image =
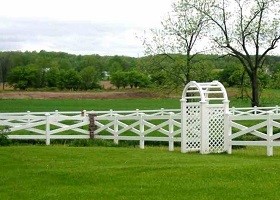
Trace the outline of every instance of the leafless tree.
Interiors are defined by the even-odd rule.
[[[207,1],[201,0],[180,0],[172,5],[172,12],[169,13],[167,18],[163,20],[161,24],[161,28],[149,30],[151,35],[144,38],[143,42],[145,49],[146,55],[160,55],[160,61],[155,61],[154,70],[159,70],[167,72],[172,78],[183,84],[187,84],[190,80],[190,72],[192,68],[192,61],[197,54],[199,50],[197,44],[202,41],[202,40],[206,34],[207,30],[208,19],[203,12],[198,11],[198,10],[191,6],[194,2],[200,10],[208,10],[209,8]],[[174,65],[170,66],[165,66],[161,65],[161,61],[165,59],[170,59],[174,61]],[[174,54],[184,54],[186,59],[182,60],[176,60]]]
[[[280,38],[280,0],[209,0],[212,4],[211,9],[201,9],[200,5],[193,4],[194,7],[209,18],[213,24],[210,37],[214,40],[218,47],[225,51],[225,53],[238,59],[242,64],[250,79],[252,92],[251,97],[251,102],[252,106],[260,106],[259,94],[260,88],[258,77],[258,73],[264,64],[266,56],[274,50],[279,42]]]

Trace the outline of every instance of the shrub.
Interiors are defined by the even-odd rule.
[[[5,127],[4,129],[0,129],[0,146],[9,146],[11,143],[12,142],[8,139],[7,134],[9,131],[9,129]]]
[[[75,139],[77,140],[73,140],[69,142],[68,146],[77,147],[87,147],[96,146],[113,147],[117,147],[118,145],[109,140],[93,139],[95,140],[89,139]]]

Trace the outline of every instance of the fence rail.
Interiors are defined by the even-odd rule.
[[[277,115],[280,114],[280,108],[279,106],[271,107],[258,107],[254,106],[256,107],[251,107],[237,108],[233,107],[229,109],[230,113],[234,116],[250,116],[263,115],[267,115],[269,113],[273,113]]]

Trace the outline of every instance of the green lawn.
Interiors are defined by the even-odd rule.
[[[93,110],[108,110],[112,109],[117,110],[124,110],[147,109],[156,109],[165,108],[169,109],[176,108],[180,108],[180,103],[179,99],[175,99],[169,98],[171,99],[97,99],[93,100],[87,99],[44,99],[46,100],[40,99],[6,99],[8,100],[0,99],[0,112],[15,112],[36,111],[52,111],[56,110],[63,111],[70,111]]]
[[[181,154],[178,149],[174,152],[168,152],[166,147],[150,147],[144,150],[131,147],[126,148],[120,147],[88,147],[44,146],[12,146],[12,147],[0,147],[0,199],[109,199],[235,199],[279,199],[280,192],[279,188],[280,172],[280,149],[275,149],[274,157],[267,157],[265,148],[253,148],[234,150],[232,155],[221,154],[201,155],[196,153],[188,154]]]
[[[158,109],[162,108],[173,109],[173,108],[178,109],[180,108],[180,96],[177,98],[158,98],[126,99],[0,99],[0,112],[15,112],[36,111],[52,111],[56,110],[63,111],[70,111],[93,110],[108,110],[112,109],[116,110],[153,109]],[[262,106],[274,106],[280,104],[280,90],[267,89],[262,92],[261,100]],[[230,97],[230,107],[234,106],[237,107],[250,107],[250,100],[237,98],[238,94],[238,89],[234,88],[228,89],[228,93]]]
[[[133,110],[138,109],[142,110],[149,109],[158,109],[162,108],[169,109],[179,109],[181,105],[180,104],[180,100],[175,98],[153,99],[147,99],[97,99],[93,100],[87,99],[0,99],[0,112],[24,112],[29,111],[33,112],[38,111],[42,111],[49,112],[57,110],[62,111],[70,111],[93,110],[104,110],[104,111],[112,109],[115,110]],[[250,105],[249,100],[245,100],[233,98],[230,103],[230,107],[234,106],[237,107],[249,107]]]

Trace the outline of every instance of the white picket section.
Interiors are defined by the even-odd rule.
[[[38,112],[14,113],[0,113],[0,128],[8,128],[8,139],[41,139],[45,140],[48,146],[53,139],[90,139],[89,131],[87,128],[90,122],[88,115],[93,113],[95,116],[95,122],[96,130],[94,130],[94,138],[101,139],[112,139],[116,144],[120,140],[134,140],[139,141],[140,148],[144,148],[145,141],[164,141],[169,142],[169,150],[174,150],[174,142],[181,142],[181,115],[179,109],[142,110],[138,110],[131,111],[98,111],[66,112],[61,112],[57,111],[48,113]],[[160,135],[158,136],[152,135],[155,131]],[[14,134],[18,132],[20,134]]]

